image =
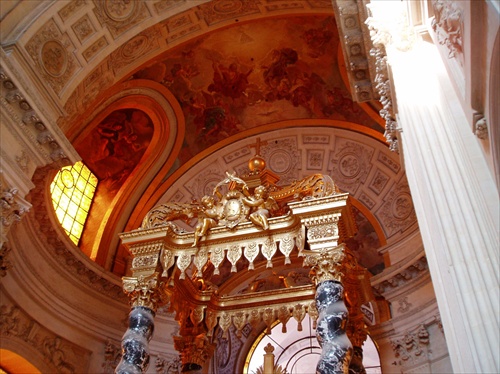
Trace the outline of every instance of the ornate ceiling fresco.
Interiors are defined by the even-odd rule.
[[[126,272],[129,254],[119,246],[118,233],[137,228],[145,214],[155,205],[167,199],[174,201],[198,199],[229,169],[243,174],[248,171],[246,163],[255,150],[248,147],[261,134],[277,131],[260,150],[270,169],[281,177],[278,184],[286,185],[313,173],[330,174],[342,190],[350,193],[357,200],[355,212],[360,232],[350,242],[354,255],[375,275],[384,269],[384,263],[377,249],[389,239],[401,235],[416,223],[407,184],[397,156],[389,153],[384,142],[384,122],[377,113],[378,102],[353,102],[348,73],[360,82],[368,79],[369,71],[358,64],[350,65],[347,73],[337,23],[341,21],[342,29],[358,30],[359,24],[345,13],[337,21],[330,1],[312,0],[277,5],[270,1],[228,1],[201,3],[169,18],[169,7],[160,7],[158,3],[132,3],[120,10],[103,3],[76,2],[64,7],[27,40],[26,51],[45,80],[63,104],[67,115],[60,118],[59,124],[83,160],[101,181],[80,248],[98,263],[118,274]],[[349,59],[365,58],[366,52],[351,36]],[[202,160],[217,152],[221,162],[201,164]],[[99,53],[110,46],[110,39],[118,43],[112,53]],[[223,149],[239,141],[239,149]],[[334,135],[333,128],[346,130]],[[48,71],[46,65],[58,71]]]
[[[342,79],[337,60],[339,39],[334,16],[309,16],[259,20],[233,26],[199,37],[172,50],[160,61],[135,73],[130,79],[148,79],[162,84],[172,92],[181,105],[186,121],[186,138],[179,158],[182,163],[206,148],[230,136],[255,127],[284,120],[321,118],[354,122],[375,130],[383,132],[382,128],[354,102]]]

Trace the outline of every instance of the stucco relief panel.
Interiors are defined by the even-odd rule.
[[[394,173],[397,174],[400,170],[401,169],[399,161],[396,161],[391,158],[388,154],[381,152],[379,152],[377,157],[377,161],[381,162],[383,164]]]
[[[253,14],[261,13],[260,9],[257,2],[242,0],[236,0],[234,1],[225,1],[213,2],[201,5],[198,13],[199,17],[205,21],[210,26],[236,17],[240,17]]]
[[[383,198],[383,203],[375,213],[376,216],[379,220],[388,238],[399,232],[403,232],[417,222],[412,199],[406,178],[402,178],[399,183],[395,184],[387,194]]]
[[[34,62],[36,67],[49,86],[50,86],[59,96],[69,81],[76,73],[81,66],[73,54],[75,48],[67,34],[61,32],[53,19],[50,19],[29,41],[26,45],[26,50]]]
[[[95,7],[94,11],[100,23],[108,29],[112,37],[115,39],[133,27],[151,16],[149,11],[144,2],[140,1],[120,0],[107,0],[103,1],[94,1]]]
[[[322,170],[323,168],[324,159],[325,155],[325,150],[323,149],[308,149],[307,152],[307,164],[306,166],[308,170]]]
[[[72,28],[79,41],[83,44],[84,42],[96,32],[95,28],[92,23],[88,15],[87,14],[82,17],[76,22],[72,25]]]
[[[205,195],[212,195],[214,187],[222,180],[225,178],[224,171],[216,162],[211,167],[205,168],[202,172],[198,173],[196,178],[193,181],[186,183],[185,188],[190,194],[192,198],[199,199]]]
[[[379,169],[377,169],[369,184],[369,187],[375,194],[380,195],[386,186],[389,180],[389,176]]]
[[[271,170],[280,176],[279,184],[283,185],[288,184],[300,178],[299,172],[301,168],[301,152],[298,150],[297,137],[290,137],[286,138],[281,138],[270,141],[261,148],[261,156],[266,160],[267,168]]]
[[[360,185],[365,183],[371,168],[371,159],[374,152],[373,148],[367,146],[363,144],[342,138],[337,138],[335,142],[335,146],[333,151],[331,151],[328,169],[331,175],[340,189],[355,195]]]
[[[244,147],[228,153],[223,156],[224,161],[228,164],[229,164],[242,157],[245,157],[246,162],[247,161],[251,158],[251,152],[249,148],[250,147]]]
[[[147,56],[154,55],[155,51],[159,50],[160,46],[159,39],[161,35],[160,25],[155,26],[147,29],[143,32],[137,35],[124,44],[124,45],[111,54],[110,65],[114,73],[118,75],[119,71],[132,64],[137,64],[138,66],[140,62],[144,62],[147,60]]]
[[[87,0],[73,0],[63,7],[58,13],[61,18],[63,22],[65,22],[74,15],[80,13],[82,8],[87,4]]]
[[[87,62],[89,61],[101,51],[110,44],[106,40],[105,36],[102,36],[94,42],[87,48],[82,52],[82,55]]]
[[[48,365],[52,368],[57,369],[57,372],[65,373],[86,372],[89,365],[91,352],[57,335],[40,325],[29,316],[26,312],[2,295],[2,304],[0,307],[0,335],[6,344],[10,339],[16,342],[23,342],[31,346],[38,351]]]
[[[186,3],[189,0],[162,0],[160,1],[156,1],[154,4],[154,8],[157,13],[160,14],[168,10],[174,9],[176,7]]]

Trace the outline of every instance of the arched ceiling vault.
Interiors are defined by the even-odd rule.
[[[330,174],[342,189],[351,193],[356,200],[357,210],[369,227],[364,236],[376,238],[379,246],[415,230],[416,221],[406,180],[397,155],[389,151],[384,138],[384,122],[378,114],[378,101],[358,103],[352,99],[367,92],[352,92],[352,77],[363,83],[371,78],[367,63],[352,63],[365,60],[368,54],[361,40],[350,37],[347,50],[338,34],[363,28],[349,7],[338,13],[330,0],[286,1],[234,1],[211,2],[130,2],[120,13],[105,2],[53,3],[49,17],[35,21],[15,47],[33,64],[43,83],[52,92],[54,104],[67,114],[58,118],[58,124],[88,166],[101,179],[99,203],[92,213],[87,231],[94,233],[82,241],[82,250],[107,269],[121,275],[126,271],[128,254],[119,246],[117,233],[137,228],[148,209],[165,200],[199,199],[202,192],[227,170],[245,171],[246,163],[254,150],[248,147],[258,137],[269,142],[262,149],[269,167],[280,176],[282,185],[312,173]],[[61,42],[48,44],[54,37]],[[358,246],[375,247],[366,242]],[[8,35],[14,37],[15,27]]]

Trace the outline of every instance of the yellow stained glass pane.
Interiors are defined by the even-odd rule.
[[[62,190],[65,188],[64,184],[61,178],[61,174],[59,171],[58,174],[56,176],[55,180],[58,187]]]
[[[73,166],[72,169],[79,173],[80,173],[80,172],[84,166],[84,164],[80,161],[76,162]]]
[[[89,179],[89,183],[93,185],[95,187],[97,186],[98,182],[97,178],[92,174]]]
[[[71,231],[71,234],[75,236],[76,237],[80,237],[83,230],[83,225],[75,221],[73,224]]]
[[[87,181],[80,176],[77,181],[76,184],[76,188],[81,191],[85,191],[85,188],[87,184]]]
[[[74,243],[76,245],[80,244],[79,243],[79,236],[78,238],[72,235],[68,234],[70,238]]]
[[[75,218],[79,207],[74,201],[71,201],[69,204],[67,211],[67,214],[72,217]]]
[[[85,191],[84,193],[85,195],[90,197],[93,196],[95,189],[95,187],[90,184],[87,184],[86,188],[85,186]]]
[[[75,189],[73,192],[72,198],[71,198],[73,202],[77,203],[75,204],[80,204],[83,197],[83,193],[80,191]]]
[[[53,184],[53,188],[54,187],[51,193],[52,197],[52,200],[57,203],[59,200],[62,194],[62,190],[56,185],[58,184]]]
[[[65,214],[65,210],[61,209],[62,208],[57,208],[56,211],[56,215],[58,218],[59,222],[63,222],[62,221],[64,218]]]
[[[69,197],[65,194],[64,193],[61,197],[61,199],[59,201],[59,207],[60,207],[65,210],[66,210],[68,206],[70,201]]]
[[[91,174],[90,170],[86,167],[84,166],[81,170],[80,175],[81,173],[81,175],[85,180],[89,180],[90,174]]]
[[[92,200],[86,196],[83,196],[80,205],[80,207],[87,212],[90,210],[90,205]]]
[[[71,228],[73,224],[74,219],[71,216],[67,215],[66,215],[63,220],[62,223],[63,228],[68,232],[71,232]]]
[[[82,224],[82,225],[84,224],[88,214],[86,213],[88,212],[84,211],[80,206],[80,208],[77,213],[75,217],[76,221]]]
[[[73,242],[77,245],[82,234],[98,181],[96,177],[91,172],[82,162],[78,162],[72,167],[63,167],[54,179],[50,188],[53,204],[57,218],[66,232]]]

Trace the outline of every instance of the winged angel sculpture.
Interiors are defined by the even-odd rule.
[[[194,232],[193,248],[197,246],[201,238],[205,237],[210,229],[217,226],[224,226],[233,230],[239,223],[250,221],[256,226],[264,230],[269,230],[269,218],[282,213],[283,209],[277,202],[285,203],[289,201],[310,198],[327,196],[338,192],[337,188],[329,176],[318,174],[309,177],[284,188],[275,188],[271,192],[265,185],[259,185],[251,191],[247,183],[233,173],[226,172],[226,178],[219,182],[214,188],[211,195],[204,195],[200,202],[195,201],[190,203],[167,203],[156,206],[147,214],[142,223],[141,229],[163,226],[167,226],[177,233],[186,232],[173,222],[180,220],[189,224],[194,218],[198,219]]]

